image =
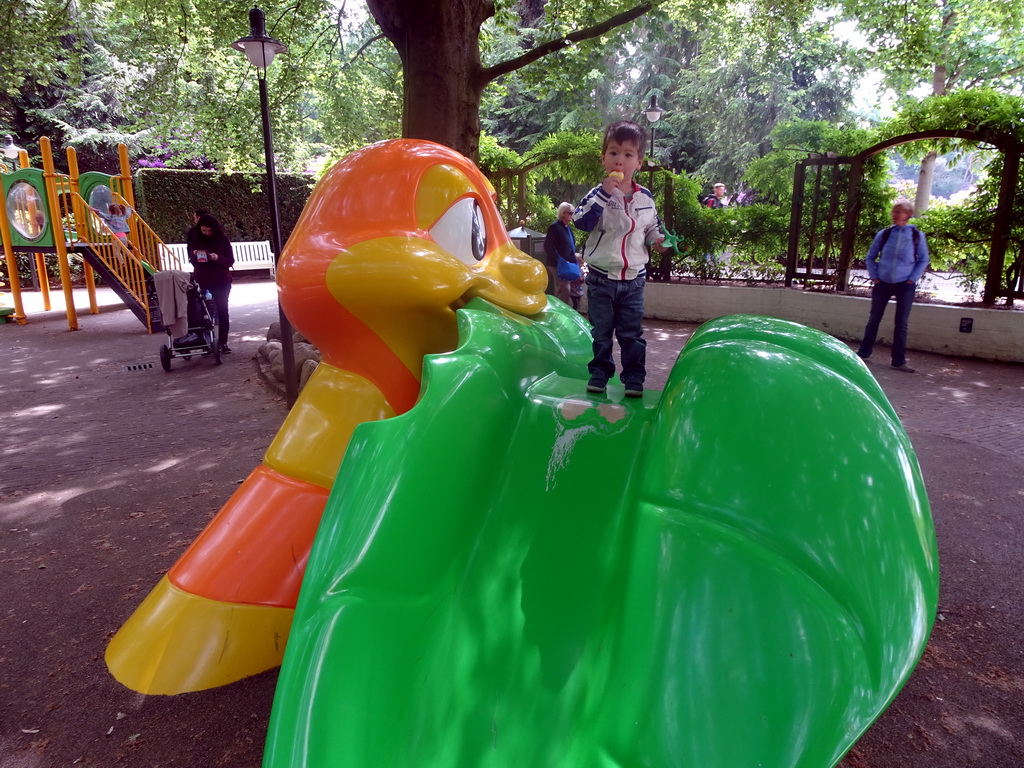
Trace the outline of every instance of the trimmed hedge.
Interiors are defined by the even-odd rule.
[[[140,169],[135,178],[134,185],[136,204],[140,215],[165,243],[184,243],[186,232],[193,222],[193,210],[206,207],[220,222],[231,241],[252,241],[271,240],[269,204],[265,190],[265,176],[261,174],[228,174],[210,171],[159,169]],[[286,242],[316,182],[313,176],[286,173],[277,175],[278,203],[283,241]]]

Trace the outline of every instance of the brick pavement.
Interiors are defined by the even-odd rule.
[[[263,384],[253,357],[276,313],[274,284],[242,281],[232,293],[233,353],[217,368],[211,359],[172,362],[172,373],[162,371],[157,352],[164,335],[146,336],[137,320],[107,295],[100,315],[80,314],[81,330],[71,333],[61,313],[30,314],[29,326],[0,325],[0,419],[0,606],[0,765],[52,764],[111,765],[221,765],[231,768],[258,764],[274,680],[274,672],[220,690],[181,697],[138,697],[108,677],[101,659],[106,641],[259,459],[286,414],[281,396]],[[932,639],[940,658],[956,657],[956,638],[971,632],[971,659],[984,659],[982,672],[958,678],[956,670],[938,674],[928,655],[897,702],[857,748],[870,766],[901,768],[1012,764],[988,759],[971,762],[951,748],[947,763],[926,751],[885,761],[889,735],[917,729],[938,738],[960,716],[963,738],[980,755],[1009,755],[1024,765],[1023,669],[1024,589],[1015,573],[1024,544],[1024,366],[987,363],[911,352],[916,375],[893,371],[881,346],[869,365],[906,426],[922,466],[939,535],[944,617]],[[652,321],[647,326],[652,388],[659,388],[695,325]],[[1013,672],[1005,694],[984,685],[1002,670]],[[971,727],[973,714],[995,720],[1000,728]],[[34,762],[27,756],[46,751],[48,758]]]
[[[969,443],[1019,461],[1024,461],[1024,365],[994,363],[945,357],[926,353],[909,353],[917,372],[909,375],[892,369],[888,362],[888,349],[879,349],[868,363],[910,434],[932,433]]]

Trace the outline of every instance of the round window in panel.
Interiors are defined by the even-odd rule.
[[[26,240],[33,241],[40,239],[46,230],[46,220],[43,200],[32,185],[22,180],[14,184],[8,192],[6,202],[6,210],[8,219],[13,228]]]
[[[89,206],[105,213],[108,212],[110,206],[113,201],[112,193],[109,187],[101,185],[96,185],[89,193],[89,197],[88,202]]]

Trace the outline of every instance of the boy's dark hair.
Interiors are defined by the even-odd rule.
[[[609,142],[614,141],[620,144],[628,142],[632,143],[637,147],[639,154],[643,156],[646,143],[646,133],[642,127],[631,121],[622,120],[611,124],[606,128],[602,149],[602,153],[607,150]]]
[[[208,209],[204,208],[197,208],[194,212],[194,217],[200,217],[208,215],[211,215],[211,213]]]

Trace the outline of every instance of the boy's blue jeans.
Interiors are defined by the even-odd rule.
[[[871,308],[863,339],[857,353],[862,358],[870,357],[873,349],[881,321],[890,298],[895,298],[896,306],[892,350],[892,366],[900,366],[906,363],[905,355],[909,322],[909,315],[912,307],[917,284],[904,282],[898,283],[889,283],[880,281],[872,287]]]
[[[641,276],[628,281],[612,280],[591,270],[587,277],[588,318],[592,326],[593,346],[593,358],[588,367],[592,381],[606,383],[616,373],[613,358],[613,332],[620,345],[622,369],[620,379],[623,384],[643,384],[646,376],[645,360],[646,343],[642,336],[643,331],[644,293],[645,277]]]

